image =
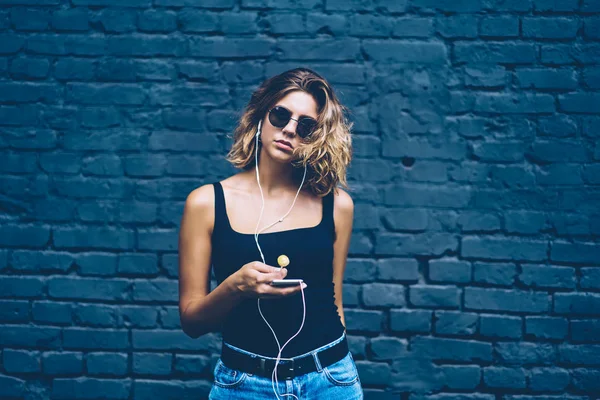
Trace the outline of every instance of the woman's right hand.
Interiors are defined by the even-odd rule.
[[[289,287],[275,287],[270,284],[274,279],[284,279],[287,274],[287,269],[274,267],[268,265],[258,261],[254,261],[246,264],[228,278],[234,289],[244,297],[251,298],[270,298],[288,296],[301,291],[300,285]],[[306,287],[306,283],[302,283],[302,288]]]

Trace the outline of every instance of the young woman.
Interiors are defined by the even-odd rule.
[[[315,72],[305,68],[290,70],[266,80],[252,95],[236,129],[228,160],[243,171],[220,182],[199,187],[190,193],[186,201],[180,229],[179,245],[180,281],[180,315],[184,333],[195,338],[212,331],[222,331],[223,343],[221,355],[214,369],[214,381],[209,399],[363,399],[363,394],[355,363],[348,349],[342,303],[342,285],[353,221],[353,202],[348,194],[336,186],[346,184],[346,168],[351,158],[350,127],[345,112],[327,81]],[[211,263],[219,286],[209,293]],[[284,279],[284,287],[272,282]]]

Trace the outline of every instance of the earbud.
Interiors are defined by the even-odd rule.
[[[256,135],[257,137],[260,136],[261,132],[262,120],[259,120],[258,127]]]

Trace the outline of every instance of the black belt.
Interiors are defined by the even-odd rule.
[[[272,359],[268,359],[258,356],[245,354],[230,348],[226,345],[222,345],[221,360],[227,367],[251,374],[253,374],[270,378],[274,369],[276,360]],[[278,379],[291,379],[297,376],[311,372],[317,371],[317,366],[311,353],[309,355],[293,358],[284,358],[280,360],[277,366],[277,373]],[[317,354],[321,367],[326,367],[342,359],[348,354],[349,350],[346,336],[342,340],[333,346],[323,350],[317,351]]]

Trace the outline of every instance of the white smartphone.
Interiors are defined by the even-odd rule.
[[[273,280],[271,283],[272,286],[279,287],[287,287],[296,286],[300,285],[303,281],[302,279],[282,279],[278,280]]]

